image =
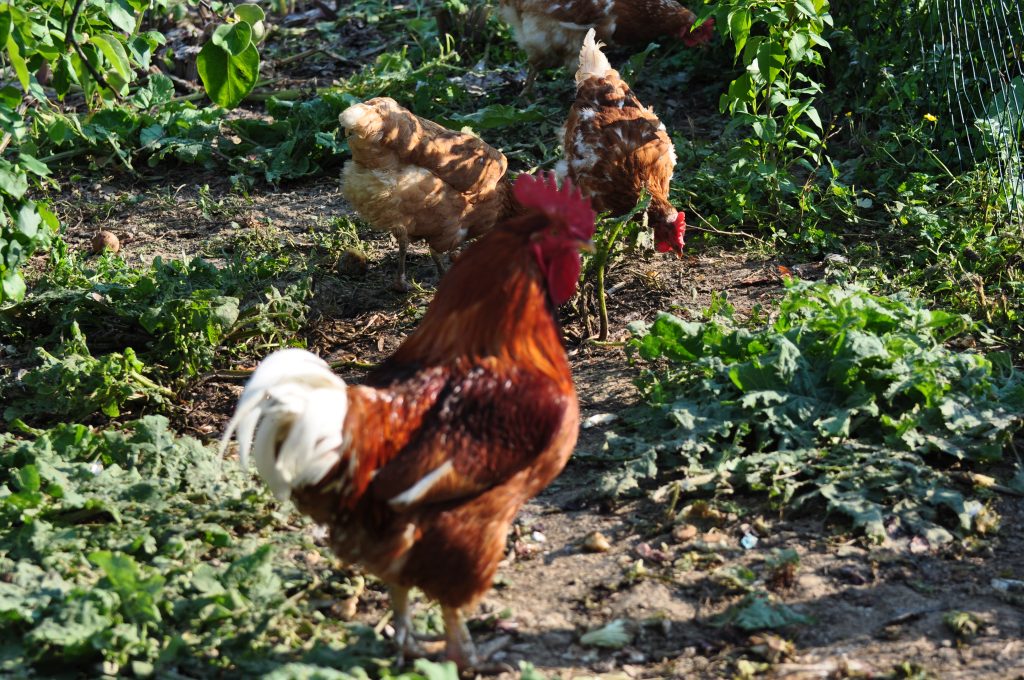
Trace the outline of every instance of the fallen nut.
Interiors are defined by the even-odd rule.
[[[120,251],[120,242],[116,235],[111,232],[103,230],[96,233],[91,240],[91,252],[94,254],[99,254],[108,249],[112,254]]]

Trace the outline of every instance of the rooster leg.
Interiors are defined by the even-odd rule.
[[[399,253],[398,270],[396,278],[393,285],[393,289],[399,292],[408,292],[409,288],[405,274],[405,265],[407,249],[409,244],[408,238],[403,236],[397,236],[399,248]]]
[[[426,652],[416,641],[416,637],[413,628],[409,603],[409,589],[396,586],[390,586],[390,596],[394,617],[394,626],[395,630],[394,639],[398,651],[397,668],[404,666],[406,658],[420,658],[426,656]]]

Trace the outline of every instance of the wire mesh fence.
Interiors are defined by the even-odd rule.
[[[923,21],[919,23],[918,37],[925,66],[932,76],[931,103],[943,112],[953,131],[951,137],[961,169],[967,169],[983,161],[993,163],[997,174],[996,187],[1016,224],[1021,226],[1024,204],[1024,74],[1024,13],[1018,0],[921,0],[919,7]]]

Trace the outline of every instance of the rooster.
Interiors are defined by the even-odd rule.
[[[617,44],[643,47],[653,41],[667,37],[678,39],[689,48],[709,42],[715,22],[710,18],[694,29],[697,18],[694,13],[673,0],[500,0],[499,14],[511,26],[517,43],[527,54],[530,67],[524,91],[529,91],[538,69],[573,65],[577,54],[577,47],[589,28],[596,30],[598,38]]]
[[[399,262],[394,287],[402,291],[409,290],[405,275],[406,251],[411,240],[426,240],[440,276],[445,269],[440,255],[455,249],[466,240],[479,236],[516,210],[504,155],[475,136],[450,130],[417,116],[387,97],[379,97],[350,107],[341,113],[340,121],[346,131],[352,159],[345,164],[343,172],[343,195],[373,228],[392,233],[399,243]]]
[[[464,669],[479,663],[462,614],[487,592],[503,554],[510,523],[523,503],[546,487],[564,466],[578,438],[579,408],[554,308],[573,296],[581,266],[579,249],[590,248],[595,216],[587,200],[567,183],[559,191],[554,180],[522,175],[513,190],[525,213],[507,220],[465,250],[443,278],[419,327],[359,386],[348,385],[315,356],[298,348],[278,351],[265,359],[251,376],[225,433],[221,450],[236,432],[243,467],[252,456],[260,473],[278,499],[293,498],[299,510],[329,528],[332,548],[343,560],[363,566],[389,586],[399,653],[420,654],[411,626],[407,592],[414,586],[442,605],[448,656]]]
[[[577,94],[565,127],[564,146],[566,160],[559,164],[558,173],[570,177],[584,193],[590,196],[595,209],[618,215],[626,214],[635,207],[642,190],[646,189],[652,198],[646,215],[654,231],[657,251],[681,254],[685,236],[685,214],[675,209],[668,200],[670,183],[676,162],[674,146],[663,125],[652,110],[642,105],[628,86],[611,67],[595,38],[595,32],[592,28],[587,34],[579,55],[579,69],[576,74]]]

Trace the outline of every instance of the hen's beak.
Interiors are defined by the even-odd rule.
[[[595,254],[596,250],[593,240],[589,239],[585,241],[579,241],[578,246],[581,252],[585,252],[591,254]]]

